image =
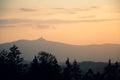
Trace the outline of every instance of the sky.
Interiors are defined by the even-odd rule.
[[[10,42],[23,39],[30,40],[34,40],[43,37],[48,40],[78,45],[100,44],[109,44],[107,43],[114,44],[120,44],[120,5],[119,7],[120,0],[0,0],[0,44],[3,43]]]

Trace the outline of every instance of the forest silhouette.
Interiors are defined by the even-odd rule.
[[[50,53],[44,52],[44,51],[37,54],[39,55],[34,56],[34,58],[30,64],[25,64],[24,62],[24,58],[21,57],[21,53],[17,46],[15,45],[14,45],[8,50],[10,51],[5,50],[5,49],[0,52],[0,80],[120,80],[120,66],[119,62],[116,61],[116,63],[112,64],[110,59],[109,61],[108,64],[104,69],[103,72],[99,72],[95,73],[92,69],[89,69],[85,74],[81,69],[79,64],[76,59],[71,63],[68,57],[66,61],[65,60],[65,65],[64,67],[60,65],[59,64],[55,56]]]

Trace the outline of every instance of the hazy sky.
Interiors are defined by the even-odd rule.
[[[49,40],[62,42],[66,43],[83,45],[92,44],[114,43],[116,43],[120,44],[120,5],[119,7],[120,0],[0,0],[0,43],[2,43],[14,41],[21,39],[25,39],[32,40],[39,38],[42,36],[46,39]]]

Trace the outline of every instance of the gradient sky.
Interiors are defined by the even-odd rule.
[[[111,43],[120,44],[120,5],[119,7],[120,0],[0,0],[0,43],[4,43],[18,40],[22,39],[33,40],[40,38],[41,36],[48,40],[56,41],[61,42],[72,44],[83,45],[94,44],[98,44]]]

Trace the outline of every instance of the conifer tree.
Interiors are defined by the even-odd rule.
[[[72,78],[72,66],[69,60],[69,58],[67,58],[66,63],[66,67],[64,69],[63,76],[63,80],[71,80]]]
[[[95,80],[95,76],[93,70],[91,69],[89,69],[88,72],[87,71],[83,78],[83,80]]]
[[[4,50],[1,52],[0,57],[0,61],[1,59],[0,63],[3,67],[2,66],[2,71],[3,73],[2,74],[7,76],[3,78],[5,78],[7,79],[5,80],[10,79],[14,80],[19,78],[23,71],[22,69],[24,65],[23,66],[22,60],[23,62],[23,58],[19,55],[21,55],[21,52],[19,51],[17,46],[16,45],[12,45],[14,46],[9,49],[10,51],[9,52]]]
[[[72,66],[72,78],[75,80],[81,80],[81,73],[80,66],[75,59]]]

